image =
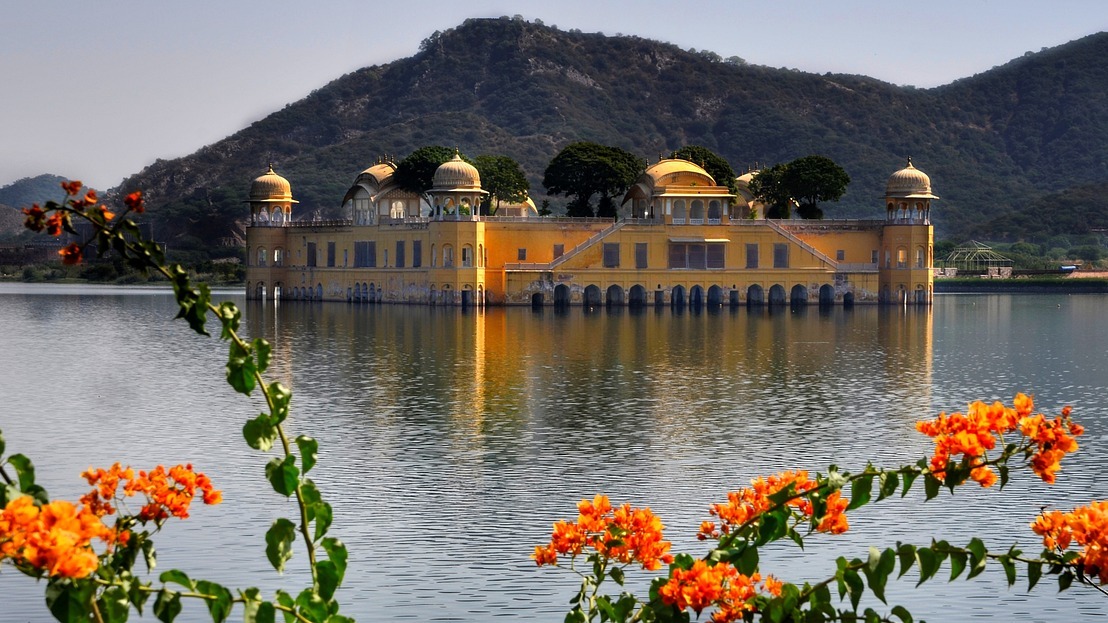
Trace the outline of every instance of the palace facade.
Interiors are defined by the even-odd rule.
[[[295,220],[291,183],[271,169],[253,181],[250,192],[250,221],[247,231],[247,297],[253,299],[370,302],[474,306],[493,305],[665,305],[852,304],[856,303],[931,304],[933,292],[933,229],[930,223],[931,185],[929,177],[910,163],[889,177],[885,192],[885,220],[765,220],[763,208],[746,189],[752,174],[740,176],[736,195],[693,162],[667,158],[648,167],[623,198],[619,218],[540,217],[531,201],[499,208],[493,216],[474,215],[485,195],[477,170],[457,156],[437,169],[431,189],[423,195],[396,186],[393,162],[380,162],[360,173],[343,199],[343,220]]]

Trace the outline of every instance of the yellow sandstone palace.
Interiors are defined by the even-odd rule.
[[[294,220],[291,184],[271,169],[253,181],[250,192],[250,222],[247,232],[247,296],[251,299],[374,302],[476,306],[491,305],[684,305],[909,303],[931,304],[933,292],[933,229],[930,223],[931,184],[929,177],[911,164],[892,174],[887,183],[885,220],[779,220],[762,218],[763,208],[746,189],[752,173],[738,178],[738,195],[717,183],[702,167],[686,160],[666,159],[649,166],[623,198],[619,219],[540,217],[532,202],[498,208],[496,216],[471,215],[484,196],[477,170],[457,156],[437,169],[431,189],[424,195],[404,191],[394,183],[395,164],[382,162],[361,172],[343,199],[344,220]]]

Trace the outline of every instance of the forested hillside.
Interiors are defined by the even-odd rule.
[[[931,176],[940,200],[931,213],[940,238],[1030,239],[1043,234],[1033,216],[1044,213],[1094,229],[1108,227],[1102,195],[1087,190],[1108,182],[1108,35],[1100,34],[1021,58],[990,71],[935,89],[900,87],[862,76],[813,74],[747,64],[636,37],[566,32],[521,20],[470,19],[457,28],[429,37],[414,56],[347,74],[235,134],[182,159],[157,162],[124,182],[119,190],[146,189],[153,218],[173,248],[201,248],[247,212],[243,204],[251,180],[271,163],[292,182],[300,214],[335,214],[345,190],[360,171],[386,153],[399,159],[424,144],[455,145],[468,155],[501,154],[518,159],[531,179],[533,194],[540,195],[543,170],[558,150],[574,140],[587,140],[621,147],[650,160],[689,143],[708,147],[726,158],[738,172],[811,154],[827,155],[844,167],[853,180],[841,202],[824,206],[827,218],[883,215],[881,200],[886,178],[910,157]],[[1068,192],[1078,193],[1080,201],[1054,203]],[[556,212],[565,200],[552,200]]]

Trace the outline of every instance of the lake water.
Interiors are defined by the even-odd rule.
[[[967,488],[925,504],[921,491],[852,512],[850,533],[810,538],[805,554],[786,544],[763,553],[763,570],[795,582],[831,576],[836,555],[865,557],[869,545],[927,544],[932,536],[963,544],[976,534],[997,550],[1018,542],[1029,552],[1040,548],[1027,526],[1044,503],[1065,508],[1108,496],[1102,471],[1108,463],[1108,328],[1104,322],[1108,295],[939,295],[933,309],[858,307],[842,309],[604,312],[498,309],[476,312],[456,309],[283,302],[274,310],[229,291],[221,296],[245,306],[246,331],[274,342],[273,375],[294,388],[291,429],[320,440],[319,464],[311,474],[336,510],[333,534],[347,542],[351,560],[341,597],[343,612],[362,621],[560,621],[577,583],[565,569],[536,568],[527,556],[548,537],[552,521],[575,517],[575,501],[599,492],[658,512],[677,550],[704,553],[694,536],[710,505],[756,476],[787,469],[910,463],[930,452],[930,441],[914,431],[913,422],[979,399],[1010,399],[1018,391],[1034,392],[1038,407],[1050,414],[1069,403],[1088,432],[1053,488],[1020,471],[1006,491]],[[298,591],[306,581],[300,549],[283,577],[272,573],[264,553],[264,533],[273,519],[294,509],[263,481],[267,457],[246,447],[239,431],[262,405],[233,393],[223,379],[226,344],[196,336],[177,320],[171,294],[158,289],[0,284],[0,424],[10,453],[27,453],[52,496],[74,499],[86,490],[78,472],[117,461],[140,467],[191,461],[225,491],[222,506],[195,508],[191,519],[174,524],[158,538],[160,570],[176,567],[229,586]],[[915,590],[915,570],[889,588],[890,603],[904,603],[918,619],[1050,621],[1105,617],[1108,599],[1086,587],[1059,594],[1050,582],[1027,594],[1025,579],[1009,590],[998,567],[971,581],[932,581]],[[40,586],[5,567],[0,574],[0,621],[48,621]],[[192,603],[181,620],[210,621],[201,605]]]

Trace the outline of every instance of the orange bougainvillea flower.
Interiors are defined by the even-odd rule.
[[[60,183],[61,186],[69,196],[76,196],[80,191],[83,185],[81,181],[72,180],[74,181],[64,181]]]
[[[63,224],[65,221],[65,216],[63,212],[59,211],[56,211],[46,219],[45,226],[48,235],[55,236],[59,236],[63,231]]]
[[[935,420],[917,422],[916,429],[935,439],[935,451],[930,460],[931,473],[940,480],[945,479],[947,463],[965,458],[971,467],[970,478],[987,488],[997,481],[997,476],[990,466],[985,465],[988,451],[994,449],[1006,433],[1019,432],[1034,445],[1028,447],[1032,469],[1046,482],[1053,483],[1063,457],[1078,448],[1075,437],[1084,433],[1083,428],[1069,419],[1071,409],[1067,405],[1060,416],[1048,421],[1042,414],[1031,415],[1034,408],[1033,398],[1021,393],[1014,398],[1013,407],[1006,407],[998,401],[989,406],[981,402],[973,402],[965,415],[960,413],[942,414]]]
[[[681,610],[692,609],[698,616],[703,610],[713,607],[717,608],[710,619],[714,622],[721,623],[742,620],[745,614],[754,610],[749,600],[758,595],[757,585],[762,581],[758,573],[747,577],[729,563],[718,563],[711,565],[703,560],[698,560],[688,569],[674,568],[668,582],[659,588],[658,594],[664,603],[674,606]],[[771,577],[767,577],[763,587],[766,594],[777,596],[781,591],[782,583]]]
[[[550,542],[543,546],[537,546],[532,557],[538,565],[556,565],[560,554],[573,558],[590,548],[606,559],[622,564],[639,563],[644,569],[655,570],[673,561],[673,557],[668,553],[671,544],[663,539],[663,526],[660,520],[649,508],[637,509],[625,503],[614,510],[607,496],[598,495],[592,500],[583,500],[578,503],[579,514],[576,522],[559,521],[554,524]]]
[[[1057,511],[1044,512],[1031,525],[1033,531],[1043,537],[1044,546],[1061,554],[1075,542],[1084,548],[1076,562],[1086,575],[1097,578],[1102,585],[1108,583],[1108,501],[1094,501],[1087,506],[1079,507],[1068,513]]]
[[[137,213],[143,213],[145,209],[144,200],[142,191],[134,191],[124,196],[124,202],[127,208]]]
[[[810,479],[806,470],[780,472],[767,478],[760,477],[751,481],[751,487],[729,492],[727,503],[712,504],[708,512],[720,519],[719,527],[712,521],[702,522],[698,536],[701,540],[718,538],[754,520],[776,505],[769,498],[777,493],[790,487],[795,494],[804,494],[818,487],[818,482]],[[837,491],[829,494],[826,512],[817,525],[817,531],[839,534],[847,530],[848,524],[845,513],[848,502]],[[811,517],[814,511],[811,499],[801,495],[790,500],[785,504],[805,516]]]
[[[191,464],[176,466],[167,470],[161,465],[148,472],[140,471],[136,474],[131,467],[124,468],[118,462],[106,470],[91,468],[82,474],[89,484],[97,487],[81,498],[81,502],[99,516],[116,513],[112,501],[142,493],[147,500],[136,517],[141,521],[162,521],[172,516],[184,519],[189,516],[188,510],[198,490],[205,504],[213,505],[222,502],[222,493],[214,488],[209,478],[202,473],[193,471]],[[118,491],[122,484],[122,492]]]
[[[61,256],[63,264],[70,265],[80,264],[83,258],[83,253],[81,247],[76,243],[71,243],[57,252]]]
[[[0,559],[9,559],[18,565],[26,565],[40,570],[52,577],[85,578],[99,567],[99,558],[90,543],[96,538],[111,546],[113,543],[125,541],[125,536],[121,539],[114,530],[104,525],[98,516],[86,507],[79,509],[68,501],[53,501],[38,508],[30,496],[22,496],[10,501],[0,513]]]
[[[24,224],[26,228],[36,232],[41,232],[45,227],[46,218],[44,210],[37,204],[33,204],[32,208],[23,208],[21,211],[26,217]]]

